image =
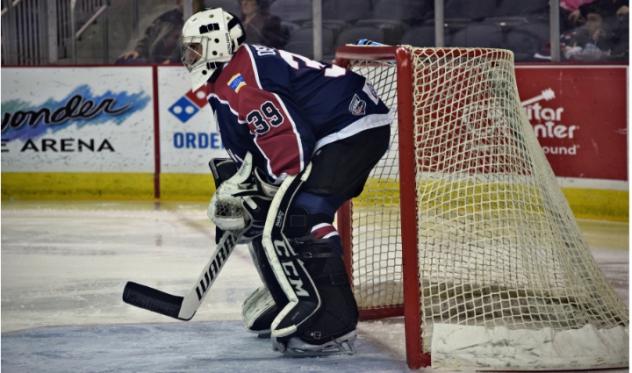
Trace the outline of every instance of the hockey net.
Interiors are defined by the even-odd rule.
[[[478,366],[523,369],[571,369],[628,365],[628,311],[596,265],[521,106],[516,86],[512,52],[498,49],[480,49],[344,46],[337,51],[337,62],[368,78],[390,109],[397,112],[389,151],[374,169],[361,196],[350,202],[339,212],[338,221],[356,299],[364,319],[404,314],[409,366]]]

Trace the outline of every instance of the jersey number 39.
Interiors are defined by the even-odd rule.
[[[266,101],[260,106],[259,110],[252,110],[246,117],[250,131],[253,134],[262,135],[270,131],[270,127],[276,127],[283,123],[284,118],[276,106],[270,101]]]

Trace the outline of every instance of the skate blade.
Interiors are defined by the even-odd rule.
[[[353,355],[355,352],[355,348],[354,344],[357,336],[355,330],[336,339],[321,345],[314,345],[306,343],[297,338],[291,338],[286,345],[282,344],[275,344],[274,349],[280,351],[285,355],[291,357],[318,357],[334,355]]]

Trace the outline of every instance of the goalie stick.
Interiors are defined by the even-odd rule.
[[[170,294],[154,288],[131,281],[127,282],[123,292],[123,301],[131,305],[181,320],[188,321],[194,316],[206,294],[234,249],[241,234],[229,231],[223,231],[217,230],[217,235],[221,234],[216,250],[198,278],[193,288],[184,297]],[[235,167],[234,162],[221,158],[215,158],[208,162],[217,188],[240,170]],[[251,155],[247,153],[244,163],[250,164],[252,160]],[[244,179],[246,173],[244,170]]]
[[[235,247],[239,236],[233,232],[225,231],[221,238],[213,255],[204,268],[193,288],[183,297],[170,294],[148,286],[133,282],[127,282],[123,294],[123,301],[131,305],[168,316],[181,320],[186,321],[190,320],[195,314],[204,298],[227,260]]]
[[[246,228],[240,232],[230,231],[223,231],[216,250],[204,268],[193,288],[184,297],[170,294],[148,286],[133,282],[127,282],[123,294],[123,301],[131,305],[185,321],[190,320],[195,314],[213,283],[241,237],[250,228]],[[245,172],[252,163],[252,157],[249,152],[244,159],[242,166],[246,165],[247,167],[238,169],[236,174],[239,180],[244,181],[251,171]],[[221,184],[220,170],[217,164],[210,164],[217,185]],[[291,183],[296,175],[286,177],[282,185]]]

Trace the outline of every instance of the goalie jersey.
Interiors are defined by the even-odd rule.
[[[241,161],[247,152],[252,152],[256,166],[266,171],[272,180],[279,181],[287,175],[297,174],[307,165],[313,153],[328,144],[348,137],[367,129],[391,124],[392,118],[387,108],[364,77],[335,65],[323,64],[292,53],[263,46],[244,44],[234,55],[214,83],[208,83],[209,100],[225,148],[234,160]]]

